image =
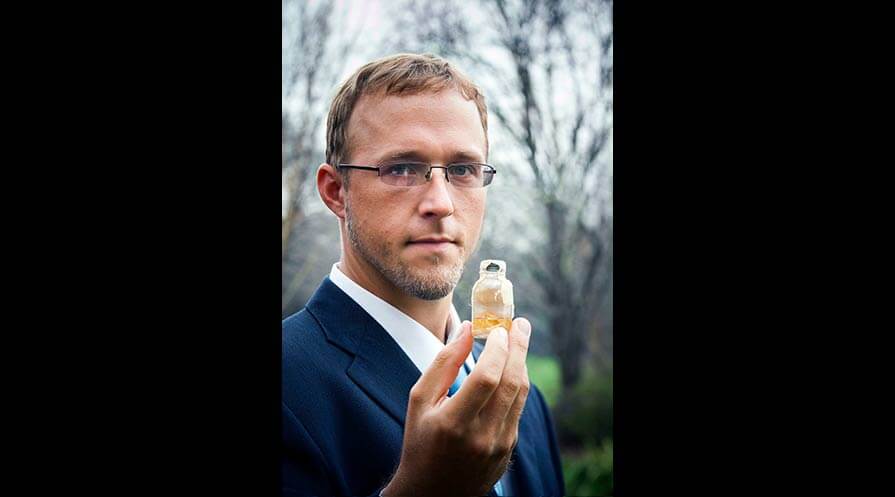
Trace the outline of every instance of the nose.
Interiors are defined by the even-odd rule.
[[[430,172],[430,179],[423,187],[424,193],[419,205],[420,216],[427,217],[443,218],[452,215],[454,211],[454,207],[453,200],[447,178],[447,169],[435,169],[433,168]]]

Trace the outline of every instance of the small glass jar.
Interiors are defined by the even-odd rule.
[[[486,339],[493,328],[502,327],[509,332],[511,328],[514,312],[513,288],[511,283],[506,277],[506,263],[501,260],[483,260],[480,264],[480,278],[475,284],[472,291],[472,334],[475,339]]]

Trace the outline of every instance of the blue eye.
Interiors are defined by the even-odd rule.
[[[454,176],[460,176],[475,175],[474,166],[468,165],[451,165],[450,168],[450,173]]]
[[[382,171],[383,175],[392,176],[413,176],[417,174],[417,170],[414,164],[391,164],[393,165],[383,166]]]

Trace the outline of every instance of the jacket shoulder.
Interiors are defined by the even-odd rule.
[[[314,316],[307,309],[303,309],[282,321],[282,358],[284,373],[289,369],[301,364],[308,365],[318,364],[327,365],[326,359],[330,360],[337,355],[344,355],[343,351],[328,341],[322,326]]]
[[[286,318],[282,322],[282,336],[284,348],[288,344],[293,344],[297,345],[303,341],[312,340],[314,336],[322,332],[320,325],[312,315],[308,312],[305,307],[299,311]]]

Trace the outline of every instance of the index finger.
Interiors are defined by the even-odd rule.
[[[518,318],[514,321],[510,339],[510,349],[499,387],[493,394],[480,412],[480,417],[488,423],[503,423],[505,419],[512,417],[511,412],[517,398],[524,388],[527,396],[528,380],[526,363],[531,327],[527,319],[523,318]]]
[[[502,326],[492,330],[487,339],[486,344],[473,369],[457,393],[453,396],[448,408],[453,414],[464,416],[477,414],[486,403],[498,386],[508,357],[509,347],[507,331]]]

